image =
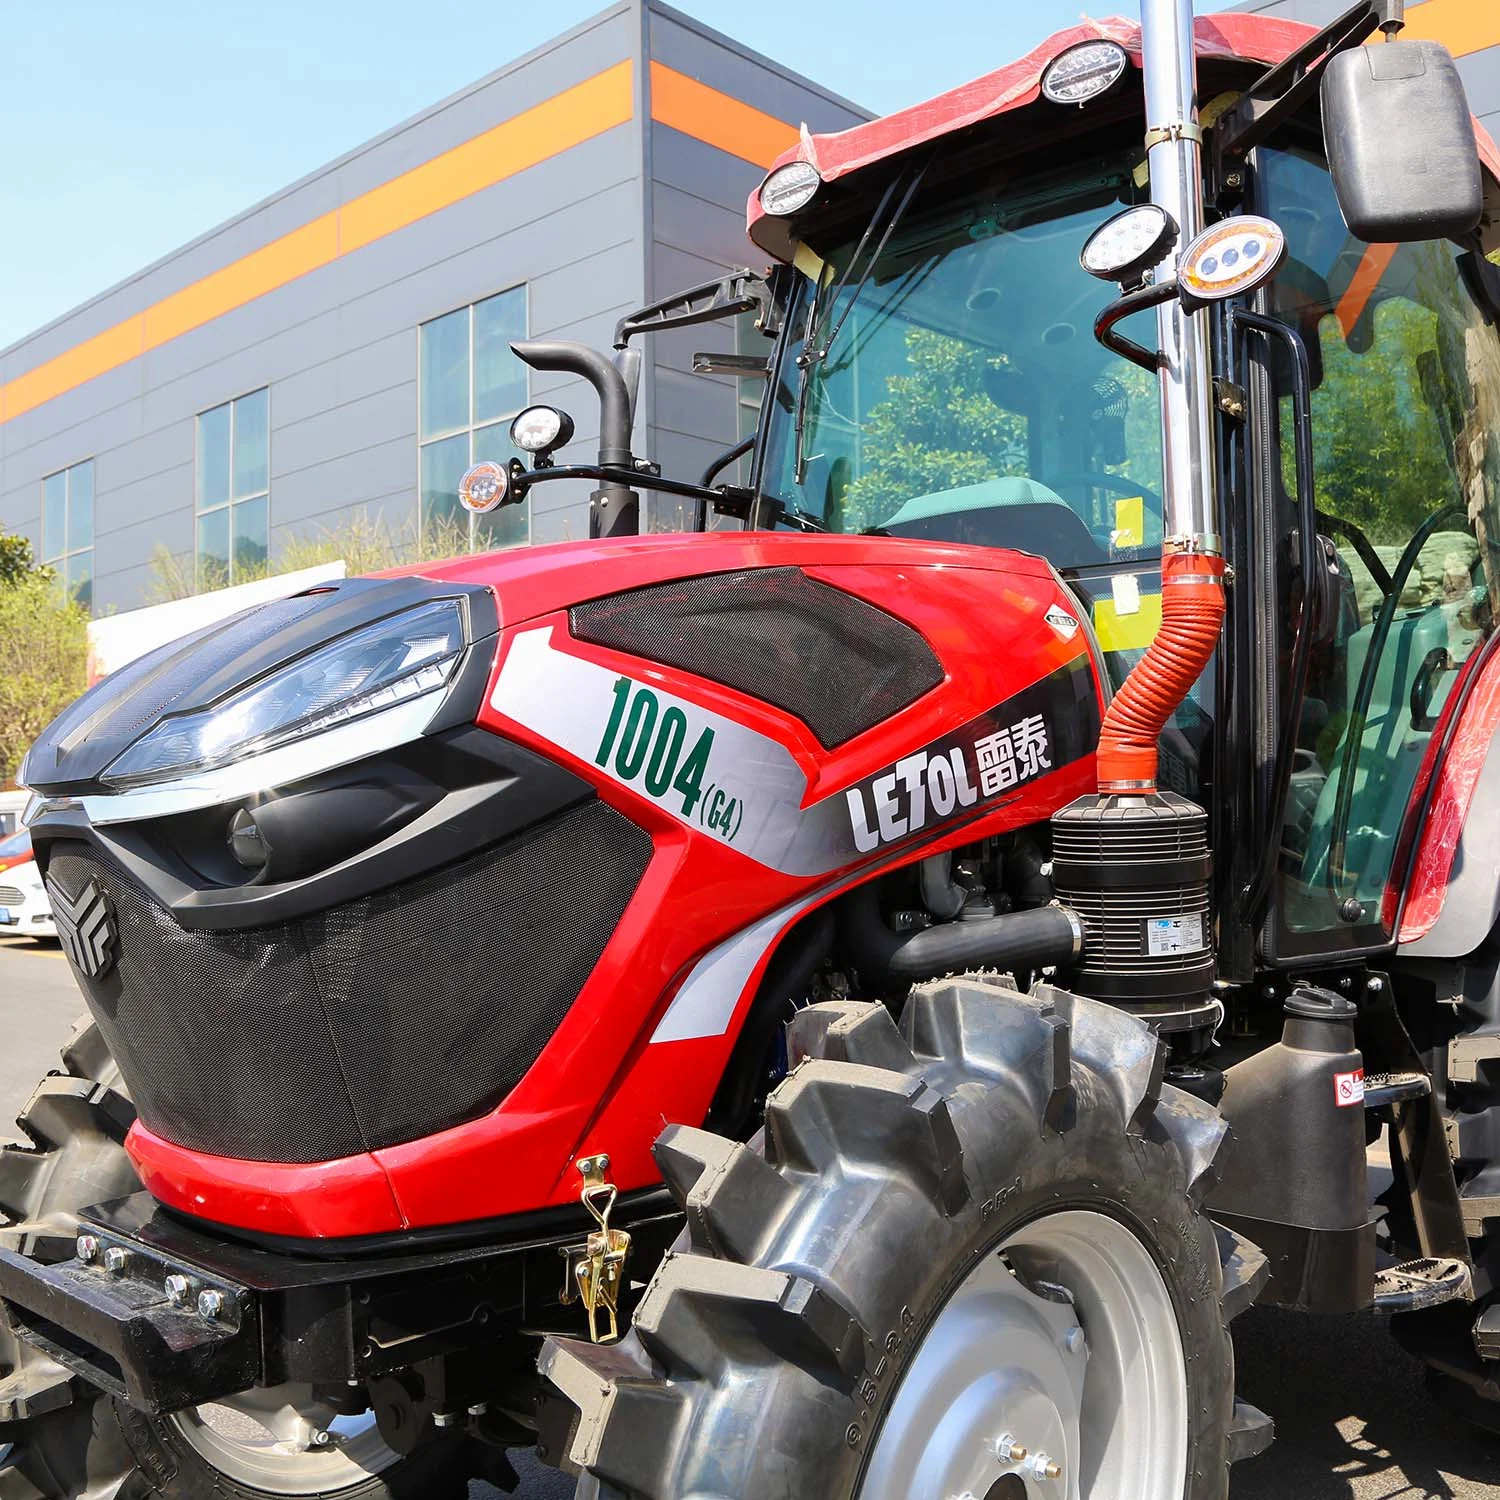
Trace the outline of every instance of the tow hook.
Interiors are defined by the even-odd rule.
[[[587,1313],[590,1339],[595,1345],[618,1340],[618,1300],[623,1281],[624,1266],[631,1247],[631,1236],[625,1231],[611,1227],[609,1220],[619,1191],[606,1178],[611,1159],[603,1153],[579,1159],[576,1165],[584,1180],[579,1200],[600,1227],[590,1233],[584,1246],[566,1246],[559,1251],[565,1258],[564,1283],[559,1299],[565,1306],[581,1299]],[[599,1328],[599,1308],[607,1313],[608,1330],[601,1335]]]

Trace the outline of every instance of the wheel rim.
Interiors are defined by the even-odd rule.
[[[398,1461],[399,1456],[381,1440],[373,1413],[342,1415],[316,1398],[310,1385],[291,1384],[254,1390],[174,1414],[170,1420],[192,1448],[212,1466],[229,1479],[272,1494],[294,1496],[323,1495],[359,1485]]]
[[[859,1492],[860,1500],[901,1500],[918,1493],[978,1500],[1181,1500],[1186,1478],[1187,1390],[1181,1338],[1169,1290],[1147,1248],[1124,1224],[1099,1212],[1065,1211],[1039,1219],[1019,1230],[975,1267],[946,1301],[908,1366],[878,1432]]]

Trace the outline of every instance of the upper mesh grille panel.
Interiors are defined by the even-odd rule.
[[[47,877],[71,898],[96,877],[114,907],[120,935],[118,962],[98,981],[77,975],[147,1127],[182,1146],[240,1159],[293,1162],[323,1161],[404,1142],[474,1118],[495,1106],[530,1067],[583,986],[638,884],[652,853],[649,836],[606,805],[593,801],[470,858],[397,887],[296,921],[232,933],[190,932],[80,844],[55,844]]]
[[[692,672],[783,709],[803,721],[825,747],[834,747],[873,727],[939,684],[945,675],[937,658],[920,634],[894,617],[860,599],[809,578],[795,567],[779,567],[700,577],[632,590],[573,607],[570,627],[575,638]]]

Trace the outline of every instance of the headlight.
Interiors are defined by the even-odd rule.
[[[117,788],[152,783],[229,764],[364,717],[447,686],[464,645],[462,614],[456,601],[444,600],[407,611],[345,636],[276,671],[209,709],[163,720],[112,762],[102,779]]]

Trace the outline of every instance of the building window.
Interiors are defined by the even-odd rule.
[[[268,390],[264,387],[197,415],[196,439],[196,586],[201,592],[265,575],[269,552]]]
[[[94,517],[94,464],[91,458],[48,476],[43,481],[42,562],[53,568],[69,596],[92,613]]]
[[[511,353],[510,344],[527,336],[527,291],[521,285],[421,325],[419,332],[419,455],[420,521],[424,542],[439,549],[494,548],[523,544],[529,540],[529,500],[483,515],[470,515],[459,506],[458,489],[463,473],[472,463],[492,459],[507,464],[515,452],[509,438],[509,422],[528,402],[528,369]]]

